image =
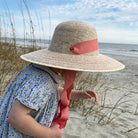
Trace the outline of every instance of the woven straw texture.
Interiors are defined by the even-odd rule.
[[[77,43],[96,39],[97,39],[97,34],[95,28],[91,25],[90,24],[78,21],[67,21],[69,22],[64,22],[58,25],[55,30],[52,40],[52,41],[48,49],[39,50],[34,52],[29,53],[21,56],[22,59],[36,64],[52,67],[56,68],[72,70],[80,71],[97,72],[107,72],[120,70],[124,68],[123,64],[107,56],[101,54],[100,55],[98,50],[92,52],[79,55],[71,52],[69,48]]]

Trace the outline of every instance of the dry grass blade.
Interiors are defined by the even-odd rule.
[[[126,93],[128,94],[124,94],[122,95],[124,96],[120,97],[111,110],[110,114],[109,115],[106,123],[108,124],[112,122],[111,121],[113,120],[111,117],[115,109],[117,109],[117,107],[126,102],[128,101],[119,102],[123,99],[123,98],[129,95],[131,93]]]
[[[94,112],[93,108],[97,105],[95,104],[93,104],[90,108],[86,109],[88,110],[82,115],[87,116],[93,112]]]
[[[102,121],[102,124],[107,124],[105,123],[106,121],[104,120],[108,118],[108,112],[103,112],[105,113],[99,112],[99,113],[98,117],[99,115],[98,119],[98,123],[99,125]]]
[[[137,129],[138,129],[138,127],[137,127],[130,129],[125,132],[125,133],[133,131]]]
[[[23,20],[24,33],[24,48],[26,44],[27,34],[27,33],[26,29],[27,31],[26,26],[25,17],[23,9],[23,5],[19,5],[21,13]],[[21,4],[22,4],[22,3],[21,2]]]
[[[35,42],[36,42],[34,38],[34,27],[33,23],[29,9],[26,1],[24,0],[23,1],[23,2],[25,6],[29,17],[30,23],[30,31],[32,39],[33,44],[32,45],[34,49],[35,47]]]
[[[16,40],[15,27],[13,22],[14,22],[13,16],[12,16],[8,6],[6,2],[5,0],[6,8],[7,6],[8,16],[10,20],[10,24],[12,29],[12,35],[13,39],[12,37],[13,41],[13,45],[16,49]]]

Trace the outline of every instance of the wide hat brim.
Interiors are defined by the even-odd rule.
[[[116,60],[109,57],[105,55],[101,54],[90,56],[91,55],[86,56],[88,55],[83,56],[85,55],[68,54],[60,53],[51,51],[47,49],[43,49],[37,51],[22,55],[21,56],[22,59],[29,62],[40,65],[56,68],[63,69],[78,71],[95,72],[106,72],[117,71],[123,69],[125,66],[121,63]]]

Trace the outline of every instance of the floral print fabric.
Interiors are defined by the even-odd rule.
[[[37,122],[48,127],[50,127],[50,126],[55,115],[57,110],[58,102],[58,75],[48,68],[45,69],[45,70],[38,68],[32,64],[30,64],[23,69],[22,69],[20,73],[14,78],[5,92],[0,101],[0,138],[30,138],[32,137],[23,134],[18,131],[11,126],[8,122],[8,118],[9,112],[14,103],[16,99],[26,106],[32,109],[31,113],[30,114]]]

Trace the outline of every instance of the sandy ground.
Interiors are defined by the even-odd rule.
[[[111,87],[109,91],[107,91],[106,102],[107,105],[115,105],[119,98],[123,96],[125,94],[129,94],[126,96],[124,96],[120,102],[124,102],[113,112],[112,116],[116,118],[114,120],[112,123],[103,125],[102,124],[98,124],[96,123],[98,122],[93,119],[92,115],[86,118],[77,112],[70,109],[70,118],[65,129],[64,128],[64,133],[63,138],[138,138],[138,129],[128,132],[127,131],[132,129],[138,127],[138,112],[137,108],[138,104],[138,58],[136,57],[119,56],[115,55],[108,55],[118,60],[124,64],[125,64],[126,68],[124,70],[110,73],[105,73],[103,74],[103,78],[109,78],[106,81],[107,87]]]

